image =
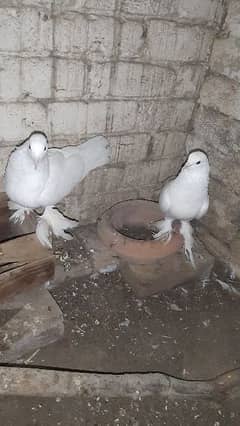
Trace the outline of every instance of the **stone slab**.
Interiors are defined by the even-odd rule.
[[[56,341],[63,336],[64,330],[63,315],[59,307],[46,288],[36,288],[26,293],[23,293],[10,299],[7,299],[6,302],[0,305],[0,318],[4,317],[9,318],[0,328],[0,362],[4,363],[17,361],[25,355],[31,352]],[[12,318],[10,312],[13,312]]]

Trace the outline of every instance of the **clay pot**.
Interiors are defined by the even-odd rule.
[[[120,232],[126,227],[130,229],[136,227],[142,226],[143,228],[148,229],[150,225],[156,221],[161,220],[162,216],[157,203],[145,200],[130,200],[118,203],[104,213],[102,217],[99,219],[97,228],[99,237],[108,248],[110,248],[121,257],[129,261],[140,264],[151,263],[175,253],[180,250],[183,245],[183,241],[181,236],[176,229],[169,243],[156,240],[148,240],[131,238]]]

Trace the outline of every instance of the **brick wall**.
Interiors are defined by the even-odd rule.
[[[1,173],[3,173],[8,154],[14,145],[28,136],[32,130],[43,130],[48,134],[50,145],[59,146],[76,143],[96,134],[104,134],[109,138],[112,148],[112,162],[109,168],[92,172],[65,202],[66,211],[87,221],[94,219],[103,209],[117,201],[131,197],[142,197],[153,198],[157,194],[162,181],[171,174],[175,174],[184,157],[186,138],[193,112],[205,74],[214,38],[222,17],[223,9],[221,0],[7,0],[0,0],[0,115]],[[238,100],[236,95],[236,109]]]
[[[223,241],[229,243],[236,238],[240,239],[239,233],[240,229],[240,58],[240,0],[226,0],[225,5],[225,13],[221,28],[214,42],[210,59],[210,66],[200,92],[200,98],[194,113],[192,134],[188,138],[187,144],[188,148],[202,146],[209,154],[211,165],[211,177],[210,190],[211,200],[209,213],[203,221],[214,236]]]

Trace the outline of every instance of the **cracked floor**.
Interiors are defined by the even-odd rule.
[[[197,280],[181,287],[142,299],[138,298],[118,270],[107,273],[90,272],[89,264],[81,277],[69,278],[49,290],[64,313],[65,331],[63,339],[35,352],[33,357],[29,360],[29,355],[22,360],[35,365],[51,365],[56,367],[86,370],[119,372],[128,371],[159,371],[187,379],[208,379],[239,366],[240,360],[240,346],[239,331],[240,327],[238,283],[233,280],[221,265],[216,265],[209,280],[204,282]],[[17,425],[21,426],[36,425],[46,426],[99,425],[119,425],[149,426],[154,425],[185,426],[192,425],[225,426],[239,425],[240,419],[239,401],[212,402],[196,401],[168,401],[157,397],[132,400],[124,398],[107,400],[100,397],[76,399],[16,398],[0,398],[0,413],[4,426]],[[57,249],[62,262],[68,270],[73,264],[79,262],[85,265],[89,263],[89,254],[82,243],[76,242],[61,243]]]

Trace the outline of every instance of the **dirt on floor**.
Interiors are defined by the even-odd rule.
[[[240,366],[240,341],[239,337],[240,321],[239,309],[240,295],[240,285],[221,264],[217,264],[208,280],[196,280],[187,285],[143,299],[138,298],[118,270],[107,273],[93,273],[67,280],[49,290],[63,311],[65,323],[65,333],[63,339],[36,352],[32,358],[28,355],[21,361],[33,365],[102,372],[149,372],[158,371],[189,380],[194,379],[209,379]],[[97,398],[86,397],[79,399],[16,398],[12,397],[0,398],[0,412],[1,424],[5,426],[26,426],[30,425],[47,426],[97,425],[101,426],[149,426],[153,425],[184,426],[198,425],[215,426],[240,425],[240,405],[238,400],[214,401],[178,401],[162,399],[157,396],[130,400],[126,398],[110,399],[102,398],[100,394]],[[71,257],[83,262],[89,256],[83,245],[67,242],[57,248],[66,261]]]

